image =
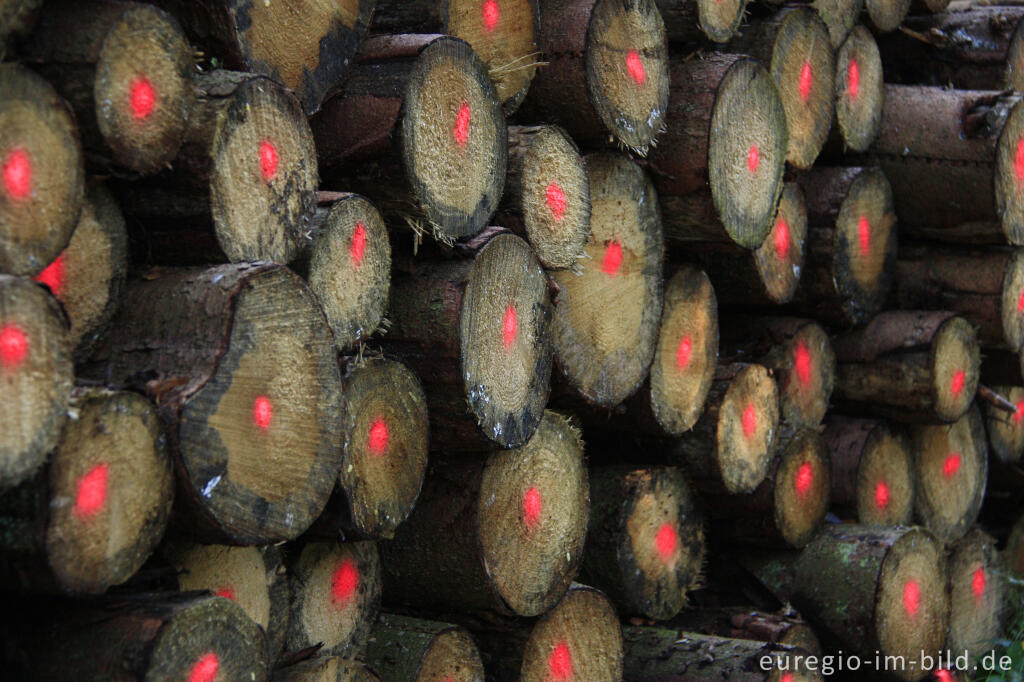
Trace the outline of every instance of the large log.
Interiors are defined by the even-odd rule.
[[[449,682],[484,682],[484,668],[477,648],[468,632],[457,626],[446,623],[383,613],[375,624],[370,638],[365,660],[380,674],[382,682],[432,682],[437,679]]]
[[[838,49],[836,57],[836,122],[845,146],[853,151],[862,152],[874,141],[880,130],[885,93],[882,62],[878,47],[872,34],[863,26],[856,26]]]
[[[216,266],[212,268],[154,271],[129,286],[111,331],[82,370],[86,375],[115,382],[141,384],[156,401],[167,428],[179,476],[178,517],[198,539],[233,544],[264,544],[297,537],[313,522],[327,501],[340,465],[340,373],[328,327],[311,292],[297,275],[278,265],[259,263]]]

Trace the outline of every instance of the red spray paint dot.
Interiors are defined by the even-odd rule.
[[[678,532],[673,524],[666,522],[660,528],[656,537],[656,547],[660,558],[663,563],[668,563],[672,560],[676,553],[678,548],[679,542]]]
[[[1024,421],[1024,399],[1016,403],[1016,410],[1013,417],[1015,424],[1019,427]]]
[[[225,586],[216,591],[215,596],[225,598],[234,601],[237,599],[236,593],[233,587],[229,586]]]
[[[549,209],[556,221],[561,221],[566,210],[567,202],[565,194],[559,184],[552,182],[547,185],[545,201]]]
[[[156,92],[150,81],[144,76],[139,76],[130,84],[129,99],[130,108],[133,117],[138,120],[144,120],[150,116],[155,108],[156,102]]]
[[[626,62],[628,72],[632,80],[638,85],[643,85],[646,76],[644,65],[637,51],[631,50],[627,53]]]
[[[373,421],[369,430],[368,443],[369,448],[372,454],[379,456],[383,454],[387,448],[389,437],[389,430],[386,421],[382,418],[378,418]]]
[[[572,657],[569,646],[565,641],[557,644],[548,659],[548,667],[551,679],[558,681],[569,680],[572,676]]]
[[[912,617],[916,616],[919,610],[920,600],[919,585],[913,580],[908,580],[904,587],[903,596],[903,605],[908,615]]]
[[[795,476],[795,489],[799,496],[806,496],[810,489],[813,481],[813,466],[808,462],[803,462],[800,466]]]
[[[848,66],[847,73],[847,96],[854,99],[858,97],[859,91],[859,83],[860,79],[859,66],[856,60],[851,60]]]
[[[1024,183],[1024,139],[1020,139],[1017,144],[1014,165],[1016,179],[1018,183]]]
[[[953,477],[958,471],[961,465],[961,457],[960,453],[951,453],[945,460],[943,464],[943,475],[948,479]]]
[[[959,396],[963,391],[965,383],[965,372],[962,370],[957,370],[954,374],[951,381],[951,391],[954,396]]]
[[[360,221],[356,225],[352,238],[350,248],[350,256],[354,266],[359,267],[364,256],[366,244],[366,229],[364,223]]]
[[[690,336],[686,334],[680,341],[677,347],[676,356],[676,361],[677,369],[681,370],[686,368],[690,361],[692,353],[692,340]]]
[[[750,147],[748,152],[747,161],[748,170],[752,174],[757,172],[759,165],[759,151],[756,144]]]
[[[748,404],[745,409],[742,416],[742,428],[746,438],[750,438],[754,433],[757,427],[757,413],[753,404]]]
[[[264,181],[269,182],[273,180],[277,174],[279,162],[279,158],[277,150],[274,144],[264,139],[260,144],[259,157],[261,171]]]
[[[273,407],[271,401],[265,396],[259,396],[254,400],[253,411],[253,417],[255,425],[262,430],[266,430],[270,427],[273,417]]]
[[[74,507],[74,514],[81,518],[90,517],[102,510],[107,498],[107,489],[109,474],[109,466],[106,462],[98,464],[78,481]]]
[[[780,682],[793,682],[793,674],[791,673],[786,673],[781,677]]]
[[[485,29],[489,32],[494,31],[500,19],[500,9],[496,0],[487,0],[482,7],[482,16]]]
[[[471,112],[467,102],[463,101],[458,111],[453,131],[454,136],[456,143],[459,147],[464,147],[468,141],[471,118]]]
[[[211,652],[206,654],[197,661],[191,669],[188,678],[188,682],[213,682],[216,678],[219,667],[219,660],[217,655]]]
[[[972,577],[972,590],[976,600],[980,600],[984,595],[986,584],[986,577],[984,569],[979,566],[975,571]]]
[[[26,359],[29,349],[29,339],[22,329],[15,325],[9,324],[0,328],[0,363],[6,369],[12,369],[20,365]]]
[[[613,240],[606,248],[602,263],[602,271],[610,276],[616,276],[619,272],[623,258],[622,248],[619,242]]]
[[[876,484],[875,493],[875,504],[878,509],[883,510],[888,506],[890,498],[890,494],[888,486],[883,480]]]
[[[812,361],[811,354],[806,344],[802,341],[797,343],[794,353],[794,366],[799,383],[806,388],[811,382]]]
[[[790,230],[787,222],[781,217],[776,221],[774,236],[774,249],[779,260],[785,260],[788,256],[791,246],[791,239]]]
[[[523,519],[524,523],[528,529],[534,529],[539,523],[543,504],[542,497],[539,491],[536,487],[531,487],[525,493],[522,501]]]
[[[503,340],[504,346],[507,351],[516,340],[518,327],[516,310],[513,305],[509,305],[506,309],[504,316],[502,328]]]
[[[812,68],[809,62],[805,61],[801,69],[799,77],[799,93],[802,101],[806,103],[808,101],[813,82],[813,75]]]
[[[345,559],[335,570],[332,576],[331,595],[332,604],[339,608],[344,608],[350,601],[359,584],[359,572],[354,562],[350,559]]]
[[[938,669],[934,674],[936,678],[939,682],[954,682],[954,679],[949,671],[945,669]]]
[[[66,278],[65,259],[65,254],[61,253],[56,259],[41,272],[32,279],[43,284],[50,288],[51,292],[58,297],[63,293]]]
[[[871,228],[868,219],[863,215],[859,217],[858,226],[858,234],[860,254],[863,257],[869,257],[871,248]]]
[[[1022,290],[1018,298],[1017,307],[1018,313],[1024,313],[1024,290]]]
[[[24,199],[28,197],[32,188],[32,177],[33,173],[32,162],[25,148],[16,148],[9,153],[3,163],[3,178],[6,191],[13,199]]]

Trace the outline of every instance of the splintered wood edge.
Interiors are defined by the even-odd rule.
[[[781,304],[790,301],[796,293],[804,266],[808,223],[804,193],[796,182],[785,182],[771,227],[763,243],[754,252],[754,261],[766,293],[771,302]]]
[[[910,524],[913,518],[915,477],[914,460],[910,441],[903,429],[881,422],[872,431],[865,441],[858,466],[856,491],[858,522],[864,524],[889,526]]]
[[[828,511],[831,485],[831,468],[828,450],[820,435],[813,428],[798,432],[779,456],[780,460],[774,481],[774,515],[776,527],[788,545],[798,548],[806,545],[823,521]]]
[[[868,29],[861,25],[857,25],[839,48],[836,60],[836,119],[845,144],[851,151],[860,152],[866,151],[880,132],[885,93],[882,62],[877,43]]]

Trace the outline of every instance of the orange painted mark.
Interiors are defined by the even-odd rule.
[[[747,158],[747,166],[750,173],[752,174],[756,173],[759,167],[760,156],[758,148],[756,144],[749,147]]]
[[[813,84],[813,73],[812,68],[809,62],[806,60],[802,66],[799,78],[799,92],[801,99],[804,103],[807,103]]]
[[[275,145],[266,139],[260,142],[259,157],[261,173],[264,181],[269,182],[275,179],[277,175],[279,163],[279,159],[278,152]]]
[[[455,141],[458,147],[464,147],[468,141],[470,132],[471,112],[468,103],[464,100],[461,104],[457,115],[453,131]]]
[[[779,217],[776,223],[773,242],[776,255],[779,260],[787,260],[791,245],[791,241],[790,228],[784,218]]]
[[[384,454],[388,444],[389,438],[389,430],[386,421],[382,418],[378,418],[373,421],[369,430],[368,442],[368,446],[372,454],[379,456]]]
[[[859,87],[860,75],[858,62],[851,59],[847,71],[847,96],[853,99],[857,98],[859,94]]]
[[[794,352],[794,367],[799,383],[805,388],[810,385],[812,370],[812,357],[809,349],[804,341],[799,341]]]
[[[502,329],[504,347],[507,351],[516,342],[518,326],[516,309],[513,305],[509,305],[505,311]]]
[[[482,7],[482,16],[485,29],[489,32],[493,32],[496,28],[500,19],[500,9],[497,0],[487,0]]]
[[[555,182],[547,184],[545,201],[555,221],[560,221],[563,219],[567,205],[567,201],[564,192],[559,184]]]
[[[609,276],[615,276],[619,273],[623,259],[623,254],[621,244],[617,241],[612,241],[606,248],[602,263],[602,271]]]
[[[367,238],[365,224],[359,220],[356,225],[352,238],[350,248],[350,255],[353,265],[358,268],[361,264],[365,251]]]
[[[548,659],[548,669],[550,677],[556,681],[562,681],[571,679],[573,665],[571,652],[567,642],[560,642],[554,648]]]
[[[20,200],[28,198],[32,190],[33,170],[31,158],[24,148],[19,147],[10,151],[4,161],[2,170],[4,185],[7,194],[13,199]]]
[[[673,524],[666,522],[660,528],[657,534],[655,543],[658,554],[662,562],[667,564],[673,559],[677,552],[679,544],[679,538],[677,530]]]
[[[219,658],[215,653],[211,652],[201,657],[193,666],[190,671],[188,677],[188,682],[212,682],[216,679],[219,667]]]
[[[337,608],[343,608],[348,605],[359,584],[359,571],[352,559],[344,559],[336,568],[332,576],[331,593],[331,602]]]
[[[523,521],[528,530],[532,530],[538,526],[542,512],[543,504],[542,496],[536,486],[530,488],[525,492],[522,503],[523,517]]]
[[[139,76],[131,82],[129,89],[129,103],[132,115],[137,120],[145,120],[151,115],[155,108],[157,99],[156,92],[151,82],[144,76]]]
[[[273,407],[271,401],[265,396],[260,395],[254,400],[253,409],[253,419],[256,426],[260,429],[265,431],[270,427],[273,417]]]
[[[676,350],[676,363],[677,369],[682,370],[686,368],[690,363],[692,352],[692,338],[688,335],[681,338]]]
[[[919,587],[915,580],[910,580],[905,583],[903,594],[903,603],[906,613],[911,617],[915,617],[919,611],[920,601]]]
[[[756,409],[753,404],[748,404],[745,409],[742,415],[742,427],[745,437],[748,439],[753,436],[755,431],[756,431],[758,418]]]
[[[961,466],[961,454],[955,452],[948,455],[943,464],[943,469],[942,471],[945,478],[950,479],[958,472]]]
[[[47,286],[55,296],[59,297],[63,292],[66,280],[65,252],[63,252],[41,272],[32,279]]]
[[[21,365],[27,357],[30,345],[28,337],[20,327],[14,324],[8,324],[0,327],[0,364],[5,369],[13,369]]]
[[[95,466],[78,481],[74,506],[74,514],[80,518],[92,517],[101,511],[105,505],[108,495],[109,465],[103,462]]]
[[[877,483],[875,490],[875,501],[876,507],[880,510],[884,510],[888,506],[890,498],[890,493],[888,485],[883,480]]]
[[[643,62],[636,50],[630,50],[627,55],[626,60],[627,70],[632,80],[638,85],[642,85],[645,81],[646,76]]]

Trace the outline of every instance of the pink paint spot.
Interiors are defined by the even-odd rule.
[[[352,559],[345,559],[335,570],[332,576],[331,595],[332,604],[337,608],[344,608],[350,601],[359,584],[359,571]]]
[[[954,374],[951,381],[951,391],[953,395],[958,397],[963,391],[965,383],[965,372],[962,370],[957,370]]]
[[[378,418],[373,421],[369,430],[368,442],[368,446],[372,454],[379,456],[384,454],[388,444],[389,438],[389,430],[386,421],[382,418]]]
[[[656,545],[657,551],[662,562],[667,564],[673,559],[677,551],[679,543],[678,533],[673,524],[666,522],[660,528],[656,537]]]
[[[509,305],[506,309],[503,322],[502,330],[504,347],[507,351],[513,345],[516,340],[518,327],[517,320],[517,315],[514,305]]]
[[[690,336],[686,334],[680,341],[677,347],[676,360],[677,369],[681,370],[686,368],[691,360],[692,350],[692,340]]]
[[[943,475],[948,479],[953,477],[957,473],[961,466],[961,457],[960,453],[951,453],[945,460],[943,464]]]
[[[80,519],[93,516],[102,510],[107,499],[107,488],[109,476],[109,465],[103,462],[94,467],[78,481],[75,499],[74,512]]]
[[[805,61],[801,69],[799,77],[799,92],[801,99],[805,104],[808,100],[813,83],[813,75],[812,68],[809,62]]]
[[[986,576],[983,567],[979,566],[975,571],[972,578],[972,590],[976,601],[979,601],[984,595],[986,584]]]
[[[760,157],[757,145],[755,144],[750,147],[748,152],[747,161],[748,170],[752,174],[757,172],[759,165]]]
[[[3,178],[6,191],[13,199],[20,200],[28,198],[32,188],[32,177],[33,173],[32,162],[26,150],[19,147],[9,153],[3,163]]]
[[[26,359],[29,349],[29,341],[27,336],[21,328],[13,324],[8,324],[0,328],[0,363],[6,369],[12,369],[20,365]]]
[[[642,60],[636,50],[630,50],[627,55],[626,62],[628,72],[632,80],[638,85],[642,85],[645,80],[645,69]]]
[[[279,158],[277,150],[274,144],[264,139],[260,144],[259,157],[261,171],[264,181],[269,182],[273,180],[277,175],[279,163]]]
[[[256,426],[260,429],[265,431],[270,427],[273,416],[273,407],[271,401],[265,396],[259,396],[254,400],[253,411],[253,419]]]
[[[914,580],[910,580],[905,583],[903,594],[903,603],[905,610],[910,617],[915,617],[919,611],[920,597],[918,584]]]
[[[952,675],[949,670],[945,669],[940,669],[935,671],[934,675],[939,682],[954,682]]]
[[[188,682],[213,682],[217,675],[219,667],[219,661],[218,657],[215,653],[209,652],[199,659],[191,669],[188,678]]]
[[[366,244],[366,229],[364,223],[360,221],[356,225],[352,238],[350,249],[350,256],[354,266],[358,268],[361,264],[364,255]]]
[[[229,599],[233,601],[237,601],[237,596],[235,591],[233,587],[229,586],[225,586],[216,591],[215,596],[224,598]]]
[[[812,362],[811,354],[806,344],[802,341],[797,343],[794,353],[794,366],[799,383],[805,388],[809,385],[811,380]]]
[[[613,241],[607,246],[602,263],[602,271],[609,276],[616,276],[619,272],[623,258],[622,248],[619,242]]]
[[[791,239],[790,230],[787,222],[781,217],[776,221],[774,236],[774,249],[779,260],[785,260],[788,256],[791,246]]]
[[[1024,421],[1024,399],[1016,403],[1016,410],[1013,417],[1015,424],[1019,427]]]
[[[566,210],[567,204],[566,196],[559,184],[552,182],[546,187],[546,203],[549,209],[556,221],[561,221]]]
[[[847,75],[847,96],[854,99],[858,98],[859,90],[859,81],[860,79],[859,66],[856,60],[851,60],[848,66]]]
[[[867,217],[862,215],[859,219],[858,224],[858,233],[860,256],[869,258],[871,249],[871,227]]]
[[[1024,313],[1024,290],[1023,288],[1018,298],[1017,307],[1018,313]]]
[[[156,92],[151,83],[145,76],[140,76],[131,82],[129,93],[129,102],[132,115],[136,120],[143,120],[149,117],[155,108],[156,102]]]
[[[793,674],[791,673],[786,673],[781,677],[780,682],[793,682]]]
[[[482,7],[482,15],[485,29],[489,32],[493,32],[497,26],[500,19],[500,9],[496,0],[487,0]]]
[[[467,102],[463,101],[457,114],[453,132],[456,143],[460,148],[465,146],[468,140],[471,118],[471,112]]]
[[[41,272],[32,279],[47,286],[55,296],[59,297],[63,292],[66,278],[65,259],[65,253],[62,252],[56,259]]]
[[[886,509],[890,500],[890,494],[888,486],[884,481],[880,481],[876,486],[874,495],[876,507],[880,510]]]
[[[523,521],[527,528],[531,530],[537,527],[541,516],[543,503],[541,494],[536,487],[531,487],[525,493],[522,501]]]
[[[1020,139],[1017,144],[1014,165],[1015,176],[1018,183],[1024,183],[1024,139]]]
[[[572,656],[568,645],[565,641],[557,644],[548,659],[548,667],[550,676],[553,680],[560,681],[572,679]]]
[[[742,415],[742,427],[745,437],[748,439],[753,436],[757,426],[757,411],[753,404],[748,404],[745,409]]]
[[[813,482],[813,466],[808,462],[803,462],[800,466],[795,476],[795,487],[796,491],[800,497],[805,497],[809,491]]]

